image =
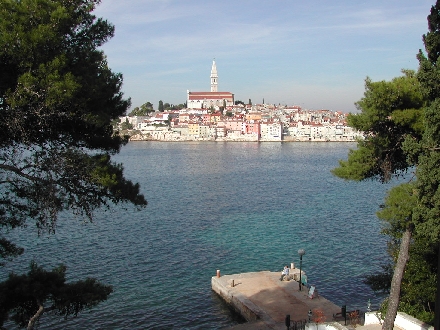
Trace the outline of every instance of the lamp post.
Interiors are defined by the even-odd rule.
[[[302,278],[301,280],[302,273],[301,268],[302,270],[302,258],[305,253],[305,250],[304,249],[300,249],[298,250],[298,254],[300,257],[300,274],[299,289],[301,292],[302,288]]]

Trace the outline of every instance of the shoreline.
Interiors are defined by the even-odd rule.
[[[222,143],[230,142],[233,143],[242,143],[246,142],[247,143],[251,142],[256,143],[268,143],[268,142],[272,143],[276,142],[283,143],[355,143],[358,141],[291,141],[287,140],[275,141],[227,141],[216,140],[214,141],[200,140],[149,140],[129,140],[129,142],[153,142],[166,143],[166,142],[170,143],[170,142],[174,143],[195,142],[217,143],[223,142]]]
[[[316,139],[312,140],[300,139],[296,139],[270,140],[266,139],[262,140],[248,139],[202,139],[204,138],[199,139],[195,138],[175,139],[166,139],[168,138],[161,139],[148,137],[144,138],[145,137],[139,138],[137,134],[129,138],[129,142],[142,142],[146,141],[153,142],[256,142],[254,143],[274,142],[302,143],[318,142],[321,143],[355,143],[358,141],[354,139],[343,139],[339,140],[327,139]]]

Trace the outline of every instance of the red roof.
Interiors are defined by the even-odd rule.
[[[209,99],[218,99],[233,98],[233,94],[229,92],[189,92],[189,100]]]

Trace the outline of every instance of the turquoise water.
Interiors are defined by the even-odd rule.
[[[310,282],[324,296],[339,305],[365,310],[369,298],[375,307],[380,300],[362,281],[364,275],[377,269],[386,259],[386,239],[379,234],[381,222],[374,216],[389,186],[370,181],[361,183],[347,182],[332,176],[330,172],[355,144],[345,143],[185,143],[133,142],[124,147],[115,160],[124,164],[127,177],[140,183],[149,205],[139,212],[128,206],[97,214],[93,224],[84,224],[79,220],[64,214],[54,236],[36,238],[32,227],[14,233],[17,241],[26,247],[26,253],[3,269],[2,277],[10,270],[24,271],[32,258],[42,265],[52,267],[62,262],[68,266],[68,281],[92,276],[114,286],[114,292],[106,302],[72,320],[62,321],[45,319],[41,329],[217,329],[236,324],[236,318],[211,290],[210,279],[219,268],[222,274],[265,270],[280,271],[285,264],[299,263],[298,248],[306,249],[302,264]]]

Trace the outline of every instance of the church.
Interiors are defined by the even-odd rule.
[[[214,58],[212,65],[210,78],[211,80],[211,92],[193,92],[187,91],[187,108],[196,109],[208,109],[213,108],[216,110],[225,105],[228,106],[234,106],[234,94],[227,92],[218,92],[218,76],[215,59]]]

